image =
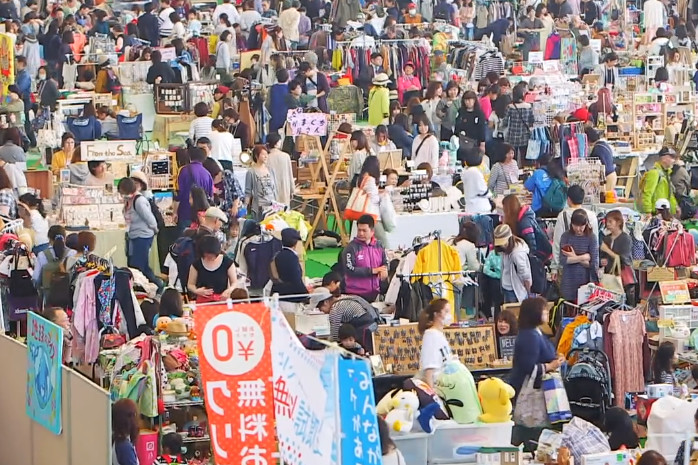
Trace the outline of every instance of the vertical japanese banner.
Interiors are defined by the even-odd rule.
[[[201,375],[213,451],[216,465],[271,465],[276,463],[276,447],[274,433],[274,417],[271,378],[272,374],[270,345],[271,341],[271,325],[269,310],[263,303],[236,304],[230,308],[226,304],[198,307],[194,317],[199,351]]]
[[[342,435],[341,446],[341,465],[382,465],[382,452],[378,429],[374,395],[371,373],[368,360],[364,359],[340,359],[338,366],[339,402]]]
[[[280,453],[283,463],[289,465],[307,465],[311,464],[334,465],[338,461],[337,378],[337,354],[326,350],[320,351],[309,351],[305,349],[293,332],[281,311],[277,309],[272,309],[272,349],[275,414]]]
[[[43,318],[32,312],[27,312],[27,353],[28,359],[26,401],[26,412],[28,416],[54,434],[59,435],[62,430],[62,372],[61,368],[63,355],[63,328]]]

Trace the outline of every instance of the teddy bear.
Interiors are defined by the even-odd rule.
[[[478,397],[476,385],[472,375],[466,366],[458,360],[450,360],[444,363],[443,368],[436,381],[435,386],[437,393],[444,402],[445,406],[448,411],[451,418],[459,424],[468,424],[475,423],[482,412],[482,408]]]
[[[419,407],[419,400],[415,391],[401,391],[392,398],[392,408],[385,418],[386,422],[391,430],[401,433],[407,433],[411,431],[413,426],[414,420],[417,415]]]
[[[509,385],[500,379],[492,377],[479,382],[478,393],[484,413],[478,418],[485,423],[499,423],[506,422],[511,420],[512,404],[511,399],[515,394],[515,390]]]

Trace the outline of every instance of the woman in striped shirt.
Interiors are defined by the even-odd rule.
[[[208,116],[209,110],[208,105],[204,102],[198,102],[194,107],[194,112],[197,118],[196,118],[191,122],[189,132],[189,138],[194,145],[201,137],[209,137],[212,132],[212,125],[213,119]]]
[[[488,189],[496,196],[506,195],[506,191],[510,189],[511,184],[518,182],[519,172],[518,164],[515,159],[515,152],[512,145],[504,143],[501,148],[505,155],[504,161],[496,163],[492,168],[488,182]]]
[[[573,212],[570,222],[570,230],[564,233],[561,238],[559,263],[562,263],[562,274],[564,278],[561,285],[561,295],[565,300],[576,302],[577,298],[577,290],[582,286],[591,282],[595,284],[599,282],[598,270],[599,266],[599,250],[598,239],[593,233],[589,223],[586,211],[582,209],[578,209]]]

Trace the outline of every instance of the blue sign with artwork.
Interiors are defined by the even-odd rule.
[[[61,408],[62,372],[61,368],[63,353],[63,329],[57,325],[29,311],[27,321],[27,353],[28,359],[26,401],[26,412],[29,417],[56,435],[60,434],[62,429]]]
[[[377,421],[371,372],[368,360],[362,359],[340,359],[338,365],[338,375],[340,416],[342,436],[341,443],[341,449],[342,465],[382,465],[382,452]]]

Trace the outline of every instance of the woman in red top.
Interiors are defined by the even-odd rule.
[[[397,79],[398,96],[401,103],[403,103],[414,96],[421,97],[421,93],[422,87],[419,78],[414,75],[415,67],[413,62],[409,61],[405,65],[403,70],[404,74]]]

